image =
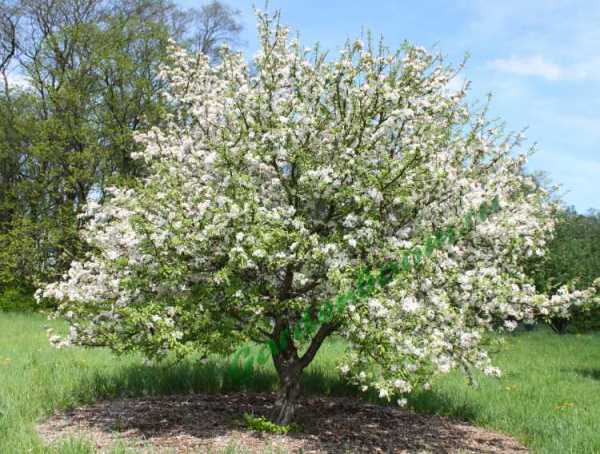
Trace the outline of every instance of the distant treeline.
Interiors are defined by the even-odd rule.
[[[548,252],[546,256],[531,263],[529,269],[534,279],[538,291],[550,294],[554,293],[560,286],[569,283],[574,283],[575,287],[582,289],[589,287],[596,278],[600,277],[600,212],[592,211],[585,215],[576,213],[574,209],[569,209],[558,213],[554,239],[548,244]],[[590,313],[575,313],[572,320],[560,319],[553,320],[551,325],[554,330],[563,334],[567,329],[580,330],[600,329],[600,309]]]
[[[131,184],[144,170],[140,163],[131,159],[131,153],[137,148],[132,135],[159,123],[168,107],[159,95],[162,83],[159,77],[160,66],[169,60],[168,45],[172,40],[194,51],[201,51],[215,58],[215,49],[224,42],[235,46],[240,32],[239,12],[215,0],[196,9],[185,10],[168,0],[0,0],[0,294],[5,291],[30,294],[37,282],[51,280],[63,273],[70,262],[85,252],[78,235],[81,222],[76,215],[89,196],[102,200],[106,186]]]

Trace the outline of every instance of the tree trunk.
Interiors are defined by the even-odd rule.
[[[275,346],[272,352],[272,357],[279,379],[280,389],[272,419],[276,424],[287,425],[294,419],[297,402],[301,390],[300,381],[303,370],[310,364],[326,337],[334,331],[337,325],[327,324],[322,325],[312,339],[305,353],[300,357],[289,327],[287,321],[278,321],[271,336]]]
[[[302,373],[302,369],[297,370],[299,371],[291,370],[285,371],[284,373],[279,375],[280,385],[280,390],[276,402],[276,406],[273,415],[273,421],[278,424],[283,425],[288,425],[293,421],[297,404],[297,400],[300,394],[300,378]]]
[[[556,318],[551,319],[550,324],[551,327],[557,334],[562,335],[566,334],[568,325],[569,324],[569,320],[564,318],[560,318],[556,317]]]
[[[300,358],[290,330],[286,322],[278,324],[275,328],[273,335],[273,339],[277,347],[273,353],[273,362],[279,378],[279,392],[272,418],[275,423],[282,425],[287,425],[294,419],[297,402],[300,392],[300,380],[303,369],[307,366],[310,361],[305,357]]]

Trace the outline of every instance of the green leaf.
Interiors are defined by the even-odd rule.
[[[491,207],[493,211],[493,212],[497,212],[501,209],[498,196],[496,196],[492,201]]]
[[[335,310],[337,314],[343,313],[342,312],[347,305],[349,300],[348,295],[348,291],[346,294],[340,295],[336,297],[335,304]]]
[[[402,267],[404,271],[409,271],[411,267],[409,256],[406,252],[403,256],[402,261]]]
[[[311,319],[306,322],[305,323],[305,332],[307,336],[309,336],[313,334],[316,330],[319,325],[316,321],[315,321]]]
[[[333,317],[333,305],[329,300],[321,305],[318,315],[318,320],[322,323],[327,323],[331,321]]]
[[[302,340],[304,336],[302,325],[301,323],[296,323],[294,327],[294,331],[293,334],[294,334],[293,338],[298,341]]]
[[[422,257],[422,251],[420,247],[415,247],[412,252],[413,252],[413,261],[415,265],[416,266],[420,264]]]
[[[489,211],[486,203],[484,203],[480,206],[479,211],[479,217],[481,221],[484,221],[489,215]]]
[[[430,257],[433,252],[435,248],[435,238],[431,236],[429,237],[428,237],[425,243],[424,251],[424,255],[428,257]]]

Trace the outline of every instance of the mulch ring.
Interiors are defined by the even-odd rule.
[[[96,445],[98,452],[107,452],[118,442],[132,448],[132,452],[175,453],[206,452],[233,452],[283,452],[326,453],[356,452],[431,453],[526,453],[527,450],[510,437],[439,416],[418,414],[396,408],[370,404],[349,398],[317,397],[303,399],[297,411],[297,421],[302,431],[283,435],[257,432],[244,428],[241,416],[246,412],[265,416],[271,414],[276,397],[268,394],[233,393],[219,395],[201,394],[134,398],[100,402],[53,416],[37,427],[41,437],[49,444],[70,437],[86,438]]]

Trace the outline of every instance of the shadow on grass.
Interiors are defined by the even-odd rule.
[[[213,360],[203,363],[196,361],[186,360],[181,362],[145,365],[141,363],[129,364],[119,368],[104,371],[98,370],[83,380],[74,391],[78,401],[83,402],[120,397],[199,393],[209,393],[209,394],[245,391],[254,392],[272,392],[277,390],[278,380],[272,367],[232,367],[227,361]],[[359,394],[357,388],[342,380],[336,372],[322,367],[310,367],[302,376],[302,387],[306,395],[321,395],[350,396]]]
[[[416,392],[408,398],[409,404],[411,408],[420,413],[424,413],[433,414],[450,417],[465,421],[475,421],[478,416],[477,408],[471,403],[465,400],[459,401],[448,396],[441,390],[422,391]]]
[[[90,382],[82,384],[81,388],[84,394],[90,391],[98,398],[130,397],[137,396],[200,393],[219,393],[237,391],[269,392],[276,388],[277,378],[272,372],[265,370],[260,370],[233,369],[224,362],[210,361],[204,364],[187,360],[176,363],[168,363],[147,365],[141,364],[128,365],[115,371],[106,372],[98,371],[91,377]]]
[[[576,374],[585,378],[589,378],[600,381],[600,368],[578,368],[574,370]]]
[[[76,390],[79,402],[90,403],[99,399],[112,399],[122,397],[177,395],[197,393],[216,394],[241,392],[262,393],[274,393],[278,386],[278,379],[272,367],[232,367],[227,361],[216,359],[203,364],[197,361],[187,360],[173,364],[156,364],[150,365],[138,364],[128,365],[116,370],[96,372]],[[339,375],[334,367],[325,364],[311,366],[304,373],[302,379],[302,390],[304,396],[318,396],[351,397],[374,404],[389,405],[388,401],[379,398],[374,391],[365,393],[346,381]],[[466,401],[459,402],[449,397],[442,390],[435,390],[418,392],[409,397],[410,407],[417,412],[448,416],[467,421],[476,419],[477,415],[476,408]]]

